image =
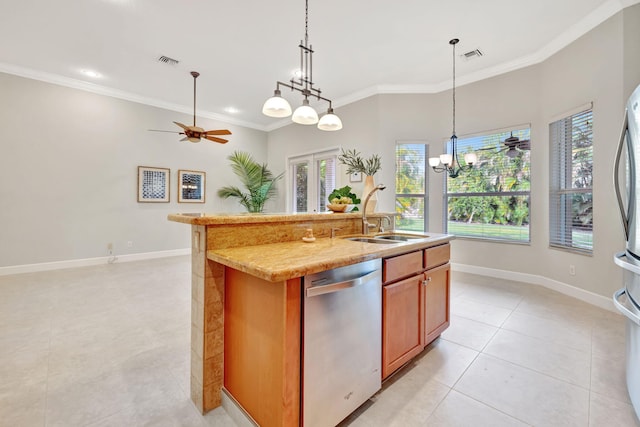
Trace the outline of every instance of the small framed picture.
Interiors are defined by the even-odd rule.
[[[178,173],[178,203],[205,203],[205,197],[206,173],[201,171],[179,170]]]
[[[351,173],[349,177],[349,181],[352,183],[357,182],[362,182],[362,173],[360,172],[353,172],[355,173]]]
[[[161,168],[142,166],[138,166],[138,202],[155,202],[168,203],[170,200],[170,192],[169,188],[170,176],[170,169],[166,168]]]

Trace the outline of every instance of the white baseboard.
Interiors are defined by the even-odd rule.
[[[226,389],[222,386],[221,393],[222,402],[221,405],[225,411],[238,427],[259,427],[259,425],[244,409]]]
[[[117,255],[114,261],[112,256],[81,259],[67,260],[63,261],[32,264],[18,265],[14,266],[0,267],[0,276],[36,272],[64,269],[91,266],[112,263],[128,262],[152,259],[191,254],[191,248],[141,253],[121,255]]]
[[[456,271],[486,276],[529,283],[541,286],[575,298],[596,306],[619,314],[614,305],[612,299],[576,287],[571,285],[548,278],[543,276],[517,272],[456,263],[452,263],[452,269]]]

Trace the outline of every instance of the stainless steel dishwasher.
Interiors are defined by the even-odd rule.
[[[381,260],[377,259],[322,272],[304,277],[303,377],[303,414],[303,426],[308,427],[334,427],[381,388],[381,321],[382,311]]]

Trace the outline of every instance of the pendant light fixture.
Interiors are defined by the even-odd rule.
[[[308,125],[316,124],[319,129],[327,131],[334,131],[342,129],[342,123],[339,117],[334,114],[331,100],[321,96],[321,90],[314,87],[313,77],[312,62],[313,51],[312,46],[308,44],[308,0],[305,0],[305,39],[299,43],[300,53],[300,71],[297,78],[293,78],[287,83],[277,81],[276,88],[274,92],[274,96],[270,98],[264,103],[262,111],[266,116],[280,118],[291,116],[292,112],[291,106],[281,95],[280,86],[284,86],[292,91],[296,91],[301,93],[303,97],[302,105],[293,112],[292,121],[299,124]],[[309,104],[309,97],[328,102],[329,106],[326,114],[319,118],[317,112]]]
[[[464,155],[466,166],[461,166],[458,159],[457,144],[457,138],[455,129],[456,119],[456,108],[455,75],[455,47],[459,40],[460,39],[455,38],[449,41],[449,44],[453,46],[453,96],[453,128],[452,135],[450,140],[451,144],[451,154],[443,154],[438,157],[429,158],[429,164],[435,172],[440,173],[447,172],[450,178],[457,178],[462,171],[470,170],[477,161],[477,157],[475,153],[468,153]]]

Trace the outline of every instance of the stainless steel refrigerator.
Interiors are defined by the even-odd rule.
[[[618,310],[626,316],[626,376],[628,392],[637,417],[640,418],[640,199],[640,142],[640,85],[633,92],[626,105],[624,122],[615,160],[614,175],[615,190],[619,205],[626,238],[626,250],[615,255],[614,262],[623,269],[624,279],[624,287],[614,293],[613,301]],[[625,176],[626,200],[623,198],[620,180],[622,153],[626,146],[626,172]]]

